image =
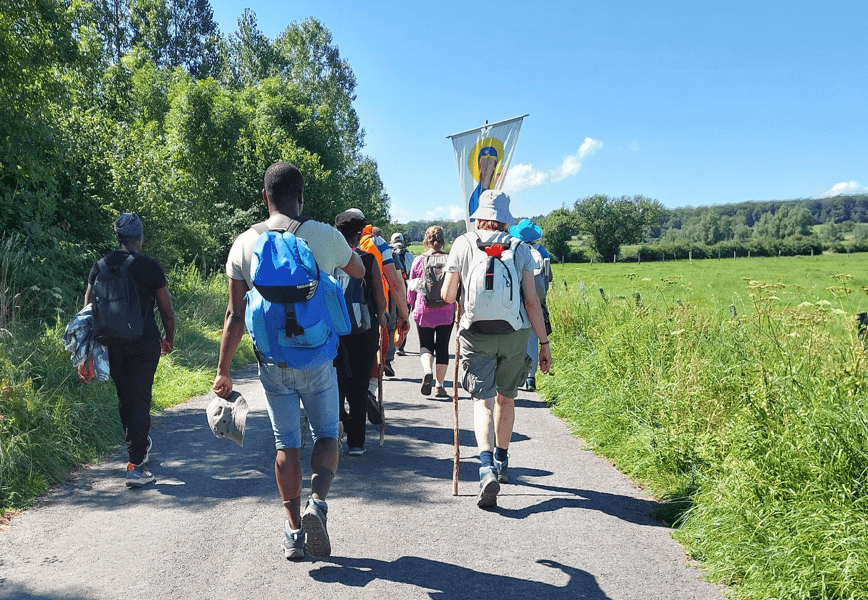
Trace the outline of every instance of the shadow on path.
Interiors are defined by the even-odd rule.
[[[547,567],[559,570],[569,577],[566,585],[561,586],[515,577],[494,575],[439,561],[410,556],[404,556],[392,562],[369,559],[337,558],[325,559],[336,566],[325,566],[311,571],[310,576],[318,582],[341,584],[350,587],[363,587],[376,580],[405,584],[432,590],[429,594],[430,598],[440,600],[463,598],[509,600],[585,598],[592,600],[606,600],[610,598],[599,587],[594,576],[584,571],[551,560],[541,559],[536,562]]]

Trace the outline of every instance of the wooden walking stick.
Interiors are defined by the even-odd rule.
[[[453,463],[452,496],[458,496],[459,465],[460,459],[458,403],[458,379],[459,369],[458,365],[460,356],[460,343],[458,335],[458,327],[460,319],[461,308],[459,303],[456,313],[456,341],[455,346],[453,388],[453,406],[454,428],[454,454]]]
[[[385,361],[385,357],[389,347],[388,336],[388,331],[385,326],[381,326],[381,336],[378,371],[378,402],[381,418],[379,444],[380,448],[384,445],[385,423],[385,418],[383,402],[383,380]]]

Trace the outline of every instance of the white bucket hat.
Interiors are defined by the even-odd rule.
[[[475,220],[486,220],[495,221],[511,225],[515,223],[515,219],[511,214],[509,210],[510,200],[509,196],[501,190],[491,189],[483,191],[479,198],[479,204],[477,210],[469,217]]]
[[[228,398],[215,397],[206,409],[207,418],[211,429],[215,436],[229,439],[242,446],[245,431],[246,419],[249,410],[247,402],[239,392],[233,391]]]

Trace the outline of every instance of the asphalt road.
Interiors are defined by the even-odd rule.
[[[384,380],[387,425],[384,446],[378,446],[379,428],[369,424],[366,455],[342,458],[328,501],[332,557],[293,563],[282,559],[283,513],[273,476],[273,437],[254,366],[236,373],[235,386],[251,404],[244,447],[212,435],[203,412],[211,398],[197,397],[154,418],[150,468],[158,481],[138,491],[124,487],[125,453],[117,452],[100,463],[83,469],[0,532],[0,599],[125,599],[131,598],[243,600],[291,597],[325,599],[408,598],[525,600],[529,598],[646,599],[723,599],[722,589],[702,580],[664,525],[650,517],[654,504],[624,476],[587,450],[535,393],[521,392],[517,401],[515,430],[510,451],[511,483],[502,487],[497,508],[488,512],[475,507],[478,473],[470,400],[462,393],[459,405],[461,465],[458,496],[452,496],[453,403],[420,396],[421,369],[415,333],[410,336],[407,356],[395,359],[396,377]],[[309,464],[305,453],[305,490],[309,490]]]

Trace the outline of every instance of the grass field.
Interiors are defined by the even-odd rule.
[[[805,257],[556,266],[549,302],[553,325],[554,376],[537,378],[541,393],[587,444],[663,499],[657,515],[678,527],[675,534],[712,580],[732,585],[736,597],[754,600],[801,598],[868,598],[868,356],[853,316],[868,307],[865,291],[868,254]]]
[[[599,296],[599,288],[603,289],[608,296],[631,296],[637,291],[644,301],[680,301],[713,307],[726,313],[732,303],[739,312],[752,309],[750,281],[760,281],[781,286],[776,295],[783,302],[795,302],[827,300],[855,313],[868,310],[868,296],[860,292],[849,298],[838,298],[834,289],[841,284],[840,275],[853,276],[847,286],[854,292],[868,285],[868,254],[847,254],[827,254],[810,257],[798,257],[677,261],[636,263],[578,263],[553,266],[554,285],[571,289],[584,285],[585,293]]]

